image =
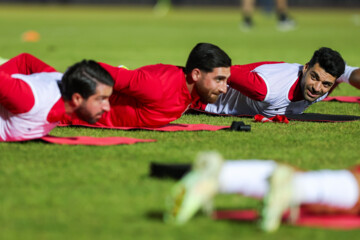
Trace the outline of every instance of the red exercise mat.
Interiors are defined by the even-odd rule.
[[[118,127],[100,126],[88,124],[78,124],[74,125],[68,124],[59,124],[58,126],[62,127],[67,126],[89,127],[94,128],[116,129],[121,130],[142,130],[163,131],[169,132],[180,131],[216,131],[229,128],[229,126],[222,126],[203,124],[168,124],[164,126],[160,127],[153,128],[147,127]]]
[[[356,229],[360,228],[360,216],[356,215],[341,215],[337,214],[331,215],[320,215],[301,212],[299,218],[295,224],[295,225],[300,226],[304,226],[324,228],[331,229],[344,229],[342,230]],[[214,212],[213,217],[214,219],[223,220],[248,221],[257,221],[259,216],[257,211],[252,209],[246,210],[223,210]],[[282,219],[286,222],[286,216]]]
[[[144,142],[154,142],[157,140],[151,139],[140,139],[124,137],[90,137],[86,136],[66,137],[59,137],[47,135],[41,138],[40,139],[46,142],[51,143],[57,144],[76,145],[94,145],[98,146],[113,145],[128,144],[132,144]]]
[[[335,101],[349,103],[360,103],[360,97],[350,96],[336,96],[332,97],[327,97],[322,101]]]

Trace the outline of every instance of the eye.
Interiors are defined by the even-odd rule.
[[[330,86],[331,88],[332,84],[328,82],[323,83],[324,86],[329,88]]]
[[[226,78],[220,77],[216,77],[215,80],[218,84],[219,83],[223,81],[226,81]]]
[[[102,102],[106,100],[108,98],[104,96],[98,96],[96,99],[97,101]]]

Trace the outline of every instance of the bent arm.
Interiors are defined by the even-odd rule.
[[[358,89],[360,89],[360,68],[359,68],[355,70],[351,73],[349,80],[349,84],[353,86]]]
[[[25,82],[19,79],[13,78],[7,73],[0,71],[0,103],[3,107],[9,111],[14,114],[18,114],[23,113],[30,111],[34,104],[35,100],[33,93],[29,85]]]
[[[130,84],[136,77],[136,72],[133,70],[129,70],[125,68],[121,67],[115,67],[105,63],[98,63],[110,74],[114,81],[114,91],[123,91],[128,88],[129,88]]]
[[[235,65],[231,67],[231,75],[228,82],[229,86],[240,92],[244,95],[254,100],[259,101],[263,101],[266,97],[268,91],[267,86],[263,78],[253,71],[257,67],[266,64],[279,63],[277,62],[260,62],[256,63],[242,65]]]
[[[116,67],[103,63],[99,63],[102,67],[110,73],[115,82],[114,87],[114,94],[119,94],[119,93],[134,97],[139,101],[144,102],[150,102],[160,97],[162,93],[162,89],[159,85],[159,81],[155,78],[141,69],[131,70],[121,67]]]
[[[26,53],[22,53],[13,58],[12,58],[0,66],[0,71],[2,71],[11,75],[12,74],[18,73],[27,75],[35,73],[46,72],[55,72],[56,70],[52,67],[30,54]]]
[[[356,88],[360,89],[360,68],[348,66],[346,65],[344,73],[338,78],[336,82],[341,83],[341,82],[345,82],[355,87]]]
[[[18,114],[28,112],[33,106],[35,102],[34,96],[32,91],[29,85],[25,82],[19,79],[13,78],[10,75],[18,73],[27,75],[35,73],[46,72],[55,72],[56,70],[52,67],[35,57],[30,54],[26,53],[22,53],[11,59],[0,66],[0,104],[9,111],[14,114]]]

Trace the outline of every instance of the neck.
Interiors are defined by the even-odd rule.
[[[290,89],[288,97],[289,100],[293,102],[302,100],[304,99],[303,92],[302,88],[303,88],[301,83],[303,74],[302,71],[299,71],[298,78]]]
[[[66,114],[71,115],[74,111],[75,109],[72,105],[69,100],[64,100],[64,102],[65,110]]]
[[[194,90],[195,84],[195,83],[190,75],[185,74],[185,76],[187,87],[190,93],[191,95]]]

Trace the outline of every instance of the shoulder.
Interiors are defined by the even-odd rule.
[[[277,63],[279,64],[263,65],[262,65],[254,69],[253,71],[261,76],[267,84],[272,85],[270,84],[275,84],[281,87],[286,86],[289,84],[293,84],[296,79],[298,79],[299,73],[301,70],[303,66],[299,64],[291,63]]]
[[[169,64],[165,64],[159,63],[160,64],[148,65],[144,66],[137,69],[135,69],[140,71],[155,72],[162,72],[166,71],[177,72],[181,72],[183,71],[183,67],[173,65]]]
[[[257,68],[254,71],[262,77],[266,83],[268,91],[268,94],[265,100],[271,102],[278,101],[283,98],[287,99],[290,91],[299,78],[299,74],[303,66],[299,64],[287,63],[280,63],[278,64],[274,64],[270,66],[268,65],[264,65]]]
[[[154,65],[149,65],[136,69],[139,73],[140,74],[147,78],[153,78],[157,80],[155,81],[175,81],[186,77],[182,67],[166,64],[156,64]]]
[[[246,64],[239,65],[235,65],[231,66],[231,71],[232,73],[238,71],[251,71],[258,67],[268,65],[270,65],[282,63],[284,62],[270,61],[260,61],[262,62],[257,62]]]
[[[279,63],[263,64],[258,66],[253,70],[256,72],[268,72],[270,73],[275,72],[287,74],[290,73],[298,73],[300,67],[302,67],[302,65],[297,63],[286,63],[283,62]]]

